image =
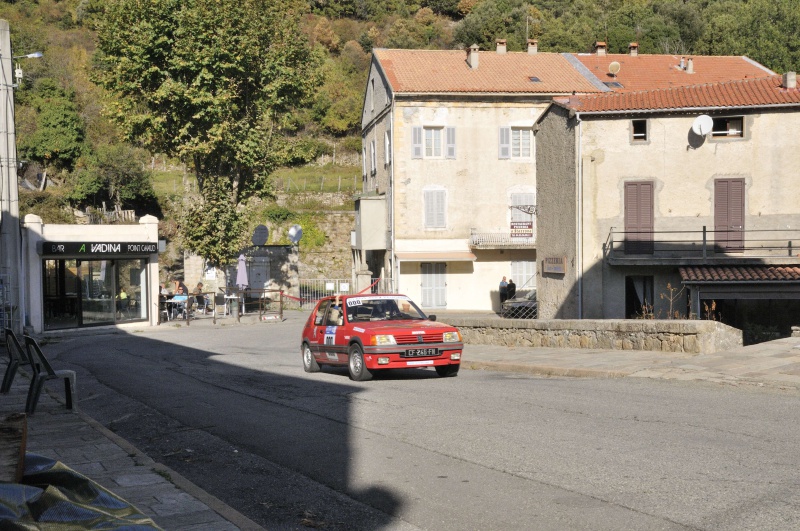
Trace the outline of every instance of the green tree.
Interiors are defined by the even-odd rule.
[[[51,170],[67,172],[71,171],[84,150],[84,125],[72,100],[72,94],[60,88],[56,82],[48,77],[37,80],[32,92],[25,95],[25,101],[33,110],[33,128],[20,141],[18,147],[20,157],[38,163]]]
[[[315,86],[318,59],[298,35],[298,21],[309,5],[299,0],[110,0],[97,21],[98,49],[95,59],[95,80],[116,96],[107,109],[129,140],[140,143],[149,150],[177,157],[191,165],[204,200],[213,203],[223,196],[234,206],[250,195],[268,189],[268,177],[272,170],[285,161],[281,158],[287,151],[283,121],[294,107],[304,102]],[[209,259],[200,249],[206,239],[193,230],[184,234],[186,247]],[[214,232],[205,236],[219,239],[219,244],[235,241],[239,235]],[[228,257],[233,257],[239,248],[230,244]]]

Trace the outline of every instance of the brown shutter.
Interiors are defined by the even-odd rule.
[[[653,241],[654,219],[654,186],[652,182],[630,182],[625,184],[624,200],[625,204],[624,212],[625,220],[625,254],[653,254],[654,250]]]
[[[714,218],[716,247],[723,252],[742,252],[744,245],[744,198],[745,186],[744,179],[719,179],[715,181],[714,202]]]

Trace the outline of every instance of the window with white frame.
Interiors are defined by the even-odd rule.
[[[423,192],[424,198],[424,228],[429,229],[446,228],[446,191],[443,189],[428,189]]]
[[[633,142],[646,142],[648,139],[648,123],[646,119],[635,119],[631,121],[631,133]]]
[[[719,117],[713,118],[712,137],[727,137],[740,138],[744,136],[743,132],[744,120],[742,116],[735,117]]]
[[[385,165],[389,165],[391,161],[390,140],[390,136],[388,130],[384,136],[384,145]]]
[[[530,159],[532,152],[532,128],[528,127],[501,127],[499,131],[499,159]]]
[[[367,174],[367,161],[366,163],[367,157],[366,148],[365,145],[362,149],[362,179],[366,180]]]
[[[377,167],[376,160],[376,145],[375,140],[372,140],[370,144],[371,175],[375,175]]]
[[[536,261],[511,261],[511,275],[509,278],[514,280],[517,291],[528,291],[536,288]]]
[[[455,127],[436,126],[412,127],[412,158],[439,158],[456,159],[456,136]]]
[[[535,193],[511,193],[511,222],[532,222],[533,218],[533,210],[535,207]]]

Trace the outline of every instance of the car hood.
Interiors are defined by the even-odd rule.
[[[359,327],[366,331],[373,333],[409,332],[422,330],[426,331],[441,331],[456,330],[453,326],[438,322],[426,320],[422,321],[377,321],[353,323],[352,328],[357,331]]]

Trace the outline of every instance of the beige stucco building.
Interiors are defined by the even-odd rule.
[[[748,325],[767,326],[758,316],[770,315],[770,322],[785,334],[794,322],[788,316],[800,311],[800,260],[797,247],[800,236],[800,194],[796,176],[800,161],[796,137],[786,133],[800,126],[800,95],[792,73],[780,76],[659,90],[595,96],[577,96],[555,101],[536,124],[538,217],[537,248],[540,259],[566,264],[562,271],[542,272],[538,284],[539,310],[541,318],[629,318],[649,313],[656,317],[693,315],[718,319],[748,331]]]
[[[657,87],[701,82],[723,76],[730,79],[771,75],[765,68],[741,57],[697,60],[698,69],[677,56],[639,55],[634,43],[628,55],[606,55],[604,43],[598,43],[594,54],[579,55],[538,52],[536,42],[530,40],[527,52],[507,52],[501,39],[495,51],[480,51],[474,46],[466,51],[418,50],[375,50],[365,92],[362,121],[363,151],[363,193],[356,201],[356,227],[352,234],[353,274],[360,289],[381,278],[376,289],[399,291],[412,297],[427,309],[470,310],[500,310],[498,285],[503,276],[514,280],[520,293],[537,288],[543,263],[537,230],[537,213],[547,208],[564,220],[559,230],[575,236],[574,206],[560,209],[565,190],[538,186],[539,164],[535,124],[554,97],[625,92],[642,86]],[[548,269],[563,268],[563,252],[559,261],[549,263]],[[604,64],[606,74],[597,73]]]

